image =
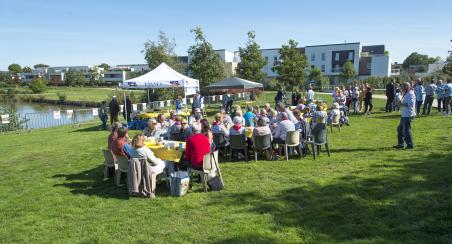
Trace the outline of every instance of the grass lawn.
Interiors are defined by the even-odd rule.
[[[290,161],[227,162],[220,160],[226,187],[223,191],[203,193],[199,184],[183,198],[168,197],[166,186],[159,186],[156,199],[129,198],[125,186],[115,187],[112,179],[103,180],[103,159],[99,149],[106,146],[107,132],[97,130],[98,123],[89,123],[80,128],[73,128],[69,126],[38,130],[24,134],[5,134],[0,136],[0,200],[0,243],[20,242],[59,243],[122,243],[126,242],[167,243],[191,242],[204,243],[246,243],[265,242],[269,243],[318,242],[439,243],[452,243],[452,118],[438,115],[416,118],[413,123],[415,149],[398,151],[391,148],[396,142],[396,128],[399,118],[398,114],[385,114],[378,111],[370,116],[351,116],[351,126],[329,135],[331,159],[324,154],[314,161],[310,156],[300,159],[294,156]],[[375,100],[376,110],[383,107],[383,101]]]
[[[66,101],[72,101],[100,102],[106,99],[108,102],[113,94],[118,95],[122,95],[124,91],[120,90],[115,91],[115,89],[107,87],[103,88],[81,87],[51,87],[44,93],[40,94],[36,94],[18,95],[21,96],[42,96],[46,99],[58,100],[59,98],[57,94],[66,94],[67,96]],[[141,96],[146,91],[140,90],[134,90],[133,93],[137,96]],[[130,91],[125,91],[128,93]]]

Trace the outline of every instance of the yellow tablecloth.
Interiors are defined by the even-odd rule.
[[[254,127],[245,127],[246,135],[248,138],[252,138],[253,134]]]
[[[155,112],[150,112],[148,113],[144,113],[140,114],[140,116],[142,119],[149,118],[155,118],[161,113]],[[187,117],[190,116],[190,113],[188,112],[182,111],[177,114],[183,117]],[[164,112],[165,117],[169,117],[170,115],[170,113],[166,112]]]
[[[170,148],[172,149],[168,149],[163,146],[165,145],[158,145],[153,141],[146,141],[145,144],[154,154],[156,157],[161,159],[178,163],[179,162],[183,152],[185,149],[185,142],[175,142],[176,149]],[[178,150],[179,144],[179,143],[183,143],[183,151]]]

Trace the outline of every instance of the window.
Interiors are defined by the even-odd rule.
[[[321,66],[321,70],[324,74],[325,70],[325,65],[323,63]]]
[[[326,57],[326,55],[327,54],[323,53],[321,55],[321,60],[324,61],[325,61]]]
[[[369,72],[371,69],[371,63],[366,63],[366,68]]]
[[[353,55],[354,57],[353,52],[349,52],[348,55],[348,60],[353,60]]]
[[[315,53],[311,54],[311,61],[315,61],[315,54],[313,54]]]
[[[335,53],[335,60],[338,61],[340,60],[340,54],[339,53]]]

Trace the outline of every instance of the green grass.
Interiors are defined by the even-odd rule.
[[[109,100],[113,94],[118,95],[122,95],[123,90],[116,90],[113,88],[106,87],[104,88],[79,87],[51,87],[44,93],[40,94],[36,94],[18,95],[23,97],[34,96],[42,96],[47,99],[59,100],[58,93],[67,95],[66,100],[69,101],[99,102],[105,100]],[[146,91],[140,90],[134,90],[133,93],[137,96],[141,96]],[[130,93],[130,91],[126,91],[126,93]]]
[[[199,185],[182,198],[169,197],[165,186],[158,187],[157,199],[128,198],[125,186],[115,187],[112,179],[103,179],[103,159],[99,149],[106,146],[107,132],[97,130],[97,123],[84,124],[82,128],[62,127],[38,130],[24,134],[5,134],[0,136],[0,210],[0,243],[49,242],[68,243],[119,243],[130,242],[163,243],[195,242],[200,243],[253,243],[257,242],[278,243],[308,242],[411,243],[450,243],[452,239],[452,153],[451,118],[438,115],[416,118],[412,124],[416,149],[396,151],[390,147],[396,143],[396,128],[399,118],[396,114],[386,114],[376,111],[372,116],[351,116],[351,126],[329,135],[331,159],[324,154],[314,161],[310,156],[300,159],[295,156],[289,161],[228,162],[220,160],[226,187],[223,191],[203,193]],[[375,105],[381,109],[383,101],[377,100]]]

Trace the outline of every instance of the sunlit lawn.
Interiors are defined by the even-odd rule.
[[[107,132],[97,130],[98,123],[89,123],[80,128],[65,127],[37,130],[30,133],[0,135],[0,231],[0,243],[50,242],[119,243],[129,242],[162,243],[195,242],[232,243],[343,242],[452,243],[452,153],[451,118],[439,115],[417,118],[413,123],[415,150],[397,150],[391,149],[396,142],[396,128],[399,118],[397,113],[387,114],[376,111],[372,116],[351,116],[351,126],[329,135],[331,158],[323,154],[314,161],[310,156],[300,159],[295,155],[288,161],[229,162],[220,160],[226,187],[223,191],[204,193],[198,184],[183,198],[169,197],[165,186],[158,187],[157,199],[128,198],[125,186],[116,187],[112,179],[103,180],[103,160],[100,149],[106,146]],[[377,110],[381,109],[383,101],[376,101]]]

